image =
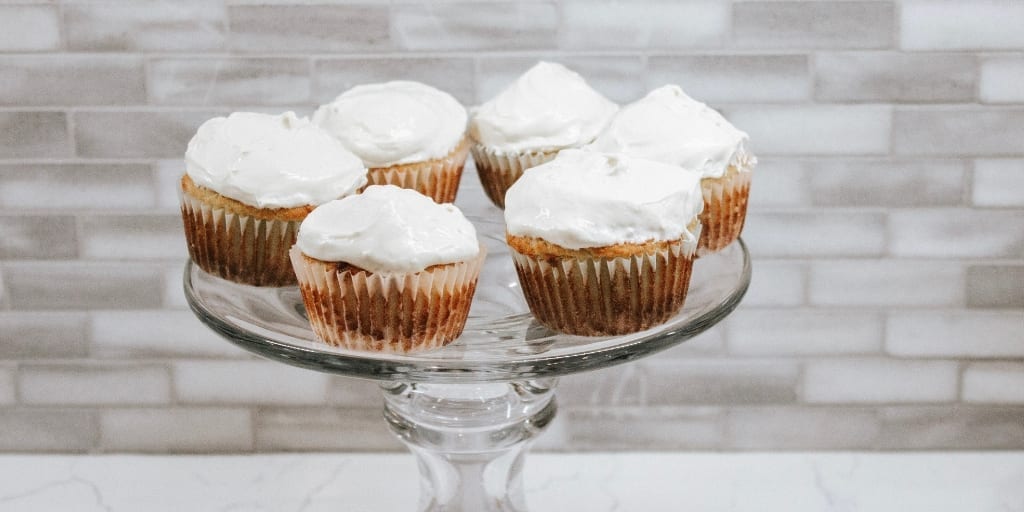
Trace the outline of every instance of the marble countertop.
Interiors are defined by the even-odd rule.
[[[1024,512],[1024,452],[954,453],[708,453],[534,454],[527,458],[525,486],[531,511],[773,511],[917,511]],[[125,456],[0,455],[0,511],[250,511],[415,511],[418,481],[414,459],[406,454],[292,454],[224,456]]]

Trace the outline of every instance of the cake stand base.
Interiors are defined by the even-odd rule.
[[[487,384],[384,383],[385,417],[391,429],[409,448],[417,458],[421,482],[420,510],[432,512],[526,512],[522,483],[523,461],[530,442],[554,419],[556,408],[554,397],[555,379],[539,379]]]

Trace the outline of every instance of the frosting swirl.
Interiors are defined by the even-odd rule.
[[[304,254],[323,261],[344,262],[372,272],[419,272],[433,265],[447,264],[469,260],[479,255],[480,248],[475,229],[458,208],[451,204],[439,204],[414,190],[388,185],[375,185],[367,188],[363,193],[326,203],[313,210],[300,225],[296,244]]]
[[[498,152],[518,152],[534,150],[550,150],[581,146],[592,141],[605,126],[619,107],[591,88],[581,76],[559,64],[541,61],[535,65],[495,97],[476,109],[470,128],[472,137],[478,142]]]
[[[647,96],[622,108],[607,127],[587,149],[605,152],[619,152],[672,164],[698,171],[704,177],[721,177],[731,164],[743,170],[748,170],[757,161],[746,150],[747,134],[735,128],[720,114],[706,105],[689,97],[677,85],[666,85],[650,92]]]
[[[689,226],[704,208],[699,174],[671,165],[624,155],[576,150],[563,150],[553,161],[528,169],[507,192],[504,212],[507,231],[510,235],[536,237],[568,249],[608,246],[623,243],[637,243],[683,239],[696,242],[696,234],[689,230]]]
[[[239,112],[225,117],[212,118],[201,125],[189,143],[185,155],[186,173],[196,184],[225,196],[259,208],[289,208],[307,205],[316,205],[351,194],[366,184],[366,169],[359,160],[332,137],[305,118],[299,118],[292,112],[276,115]]]
[[[391,165],[425,161],[446,156],[464,138],[468,118],[465,108],[449,94],[419,82],[407,81],[392,81],[384,83],[360,85],[347,90],[330,103],[322,106],[314,113],[313,121],[338,138],[345,147],[357,155],[368,167],[386,167]]]

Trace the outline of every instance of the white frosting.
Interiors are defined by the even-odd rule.
[[[297,245],[304,254],[323,261],[344,262],[372,272],[418,272],[431,266],[470,260],[478,255],[480,250],[474,227],[454,205],[437,203],[416,191],[389,185],[368,187],[363,193],[327,203],[316,208],[302,222],[297,238]]]
[[[581,76],[559,64],[539,62],[494,98],[476,109],[471,126],[471,134],[475,140],[497,152],[520,152],[534,150],[549,150],[581,146],[592,141],[606,125],[619,107],[591,88]]]
[[[700,172],[703,177],[722,177],[731,163],[742,170],[749,170],[756,161],[746,150],[747,134],[737,129],[716,111],[686,95],[677,85],[667,85],[650,92],[646,97],[622,108],[607,127],[587,149],[605,152],[618,152],[677,165]]]
[[[356,86],[343,93],[332,102],[319,108],[312,119],[335,136],[369,167],[386,167],[391,165],[425,161],[443,157],[456,147],[465,135],[467,120],[466,109],[449,94],[419,82],[405,81],[393,81],[382,83]]]
[[[240,112],[224,117],[216,117],[203,123],[189,143],[185,155],[186,172],[196,184],[247,204],[261,208],[286,208],[319,204],[351,194],[367,183],[366,170],[361,161],[327,133],[305,118],[299,118],[292,112],[276,115]]]
[[[699,174],[672,165],[622,155],[575,150],[563,150],[553,161],[527,170],[506,193],[504,212],[507,232],[512,235],[535,237],[568,249],[609,246],[621,243],[639,243],[681,239],[696,241],[695,233],[689,232],[689,225],[704,208]]]

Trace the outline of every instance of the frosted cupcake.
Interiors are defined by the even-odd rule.
[[[393,81],[353,87],[316,111],[312,120],[339,139],[344,146],[358,156],[369,169],[369,184],[390,184],[419,191],[440,203],[454,202],[469,148],[466,135],[467,115],[465,108],[449,94],[424,84],[410,81]]]
[[[651,92],[645,97],[622,108],[595,142],[586,148],[597,151],[618,152],[680,166],[700,172],[705,205],[701,219],[703,230],[700,242],[701,253],[719,251],[739,237],[745,221],[752,171],[757,159],[747,150],[748,135],[737,129],[716,111],[686,95],[677,85],[666,85]]]
[[[643,330],[668,320],[683,307],[700,230],[698,217],[702,209],[699,174],[661,163],[613,154],[566,150],[552,161],[530,169],[507,191],[505,211],[506,235],[525,298],[536,320],[555,330],[576,335],[615,335]]]
[[[578,147],[591,142],[607,124],[619,107],[591,88],[580,75],[557,63],[539,62],[491,100],[478,107],[475,111],[470,126],[470,135],[474,142],[471,149],[478,172],[485,191],[494,204],[504,208],[506,191],[526,169],[550,161],[561,149]]]
[[[463,330],[485,254],[472,225],[454,205],[436,203],[418,192],[393,186],[370,186],[363,193],[319,206],[303,221],[291,257],[310,322],[317,337],[326,343],[351,349],[402,353],[441,347],[455,340]]]
[[[289,112],[282,114],[236,113],[204,122],[189,143],[185,155],[186,172],[181,181],[181,210],[189,252],[194,263],[207,272],[235,282],[260,286],[284,286],[297,282],[287,255],[303,218],[319,204],[355,193],[366,184],[366,170],[359,159],[328,134],[307,120]]]

